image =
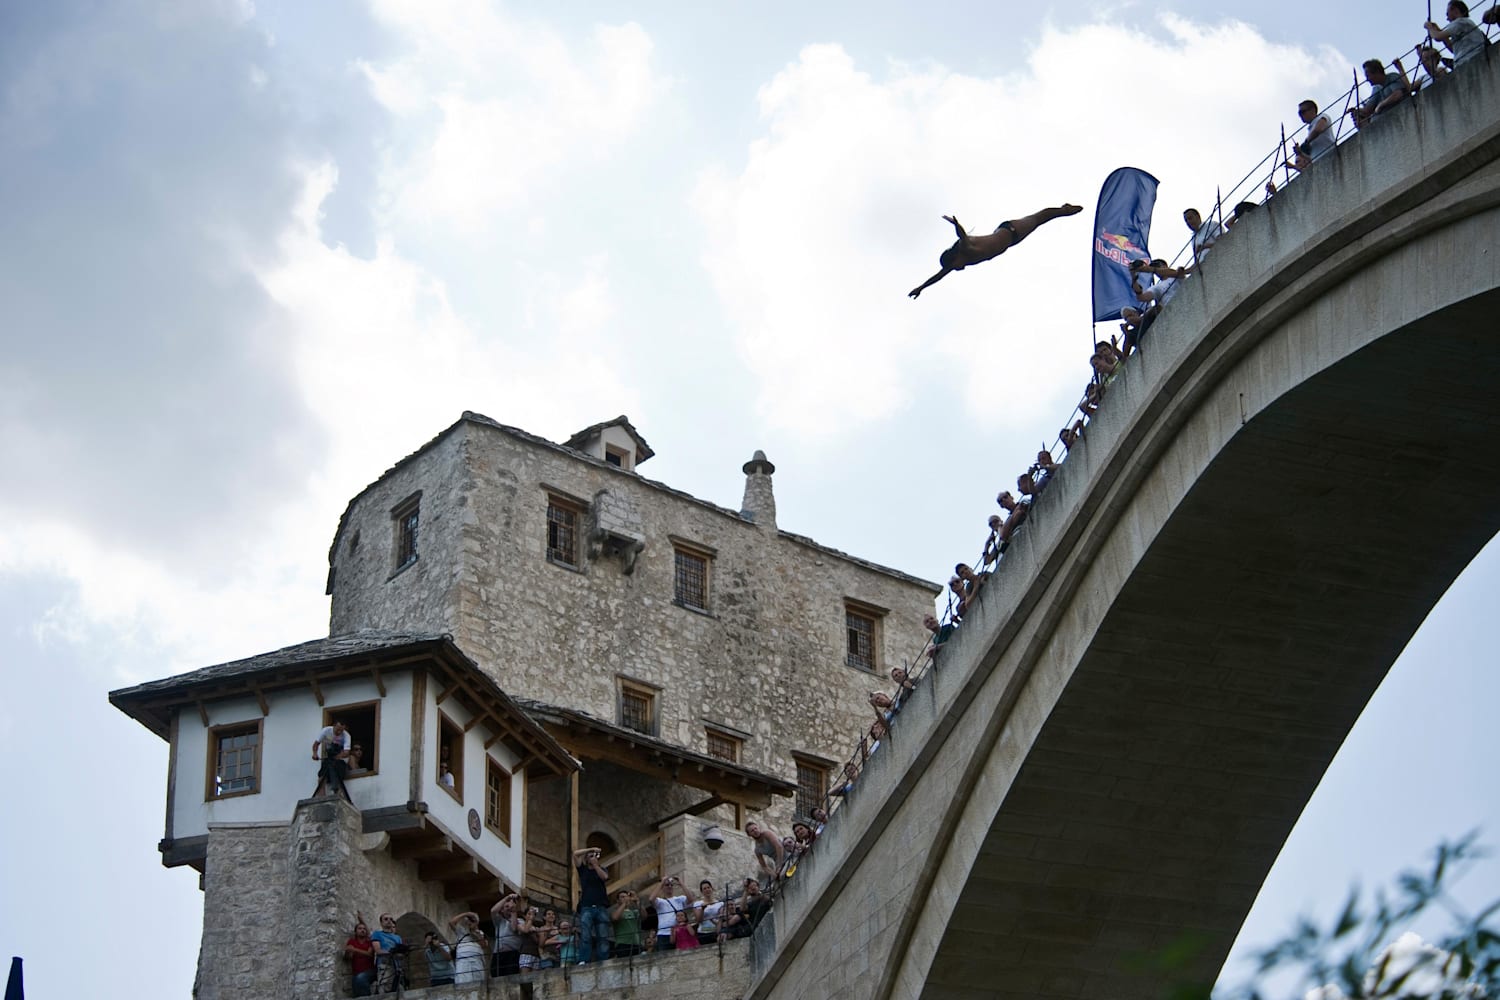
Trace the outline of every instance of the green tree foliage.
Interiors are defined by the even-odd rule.
[[[1290,972],[1296,984],[1286,1000],[1312,996],[1320,1000],[1465,1000],[1500,997],[1500,930],[1493,922],[1500,909],[1500,900],[1470,914],[1448,891],[1453,882],[1486,854],[1472,833],[1456,842],[1439,845],[1430,870],[1402,872],[1391,891],[1378,890],[1367,906],[1358,888],[1351,891],[1337,918],[1324,928],[1304,917],[1286,937],[1256,954],[1257,970],[1245,985],[1215,994],[1214,1000],[1267,1000],[1265,981]],[[1421,916],[1435,910],[1447,916],[1448,930],[1431,943],[1422,943],[1407,930]]]

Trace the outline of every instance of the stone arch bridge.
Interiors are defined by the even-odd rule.
[[[1433,605],[1500,524],[1500,57],[1461,71],[1343,146],[1223,238],[1132,359],[967,618],[757,939],[753,998],[1161,997],[1163,982],[1131,970],[1131,960],[1191,937],[1201,948],[1182,973],[1212,983],[1285,838],[1364,705]]]

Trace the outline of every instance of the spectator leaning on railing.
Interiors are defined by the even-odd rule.
[[[1366,79],[1373,89],[1372,95],[1358,107],[1351,109],[1349,113],[1353,118],[1357,127],[1363,128],[1378,116],[1405,99],[1409,92],[1409,86],[1403,74],[1388,73],[1380,59],[1371,59],[1362,64]]]
[[[1454,57],[1456,67],[1461,66],[1484,51],[1487,43],[1484,33],[1471,18],[1468,6],[1460,0],[1452,0],[1447,4],[1446,13],[1449,22],[1443,28],[1431,21],[1425,22],[1424,26],[1431,40],[1441,42],[1446,45]]]

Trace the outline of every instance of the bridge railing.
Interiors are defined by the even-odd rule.
[[[1312,123],[1299,123],[1289,132],[1283,123],[1279,140],[1244,176],[1226,191],[1221,186],[1215,193],[1211,212],[1204,216],[1225,229],[1225,210],[1244,202],[1262,204],[1301,173],[1289,162],[1294,160],[1295,145],[1308,136]],[[1408,81],[1408,100],[1419,98],[1424,89],[1441,82],[1441,77],[1434,77],[1431,64],[1423,59],[1423,50],[1431,48],[1442,65],[1440,72],[1457,70],[1452,60],[1442,57],[1442,43],[1429,41],[1425,37],[1384,64],[1387,71]],[[1351,119],[1353,110],[1360,106],[1367,85],[1355,67],[1351,87],[1320,105],[1319,115],[1329,115],[1335,145],[1341,144],[1358,131]],[[1495,43],[1498,26],[1484,23],[1485,11],[1498,9],[1499,0],[1487,0],[1471,6],[1471,16],[1487,41],[1481,59],[1496,58]],[[1197,262],[1191,235],[1170,261],[1174,268]],[[1340,108],[1336,118],[1328,109]]]
[[[1224,227],[1224,205],[1255,199],[1260,204],[1296,178],[1295,167],[1288,167],[1288,142],[1295,144],[1309,133],[1312,123],[1302,123],[1289,134],[1283,124],[1278,143],[1226,193],[1221,187],[1214,196],[1212,219]],[[879,746],[867,733],[858,742],[820,803],[832,821],[871,756]],[[1405,76],[1409,87],[1408,100],[1420,100],[1422,90],[1441,82],[1422,59],[1422,49],[1442,45],[1424,38],[1386,64],[1387,70]],[[1361,103],[1362,83],[1355,68],[1352,87],[1320,107],[1320,116],[1333,106],[1341,109],[1336,121],[1329,115],[1336,145],[1346,141],[1358,131],[1350,124],[1351,111]],[[1098,403],[1089,405],[1086,395],[1068,416],[1058,437],[1043,449],[1054,467],[1061,466],[1071,445],[1069,429],[1081,435]],[[901,664],[913,686],[941,665],[940,644],[928,643]],[[967,563],[982,580],[998,570],[1006,549],[993,531],[977,559]],[[1494,36],[1497,26],[1484,23],[1483,11],[1500,9],[1500,0],[1488,0],[1471,8],[1471,15],[1486,38],[1482,59],[1498,58]],[[961,626],[963,597],[950,588],[934,639]],[[1173,267],[1196,262],[1192,235],[1172,259]],[[1041,473],[1023,504],[1029,505],[1057,472],[1048,468]],[[895,706],[884,715],[888,732],[893,734],[905,696],[899,689]],[[777,878],[769,889],[773,899],[785,883],[785,878]],[[1092,384],[1103,387],[1109,379],[1096,372]],[[794,874],[796,860],[790,858],[783,874]],[[1282,185],[1274,184],[1277,171],[1282,171]]]

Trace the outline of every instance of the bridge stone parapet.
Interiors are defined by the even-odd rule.
[[[1467,67],[1315,164],[1219,242],[1130,360],[964,622],[757,936],[751,997],[1144,997],[1162,994],[1157,977],[1130,971],[1132,959],[1192,939],[1198,947],[1181,972],[1211,982],[1283,841],[1364,704],[1432,605],[1500,526],[1500,420],[1493,387],[1500,358],[1500,59]]]

